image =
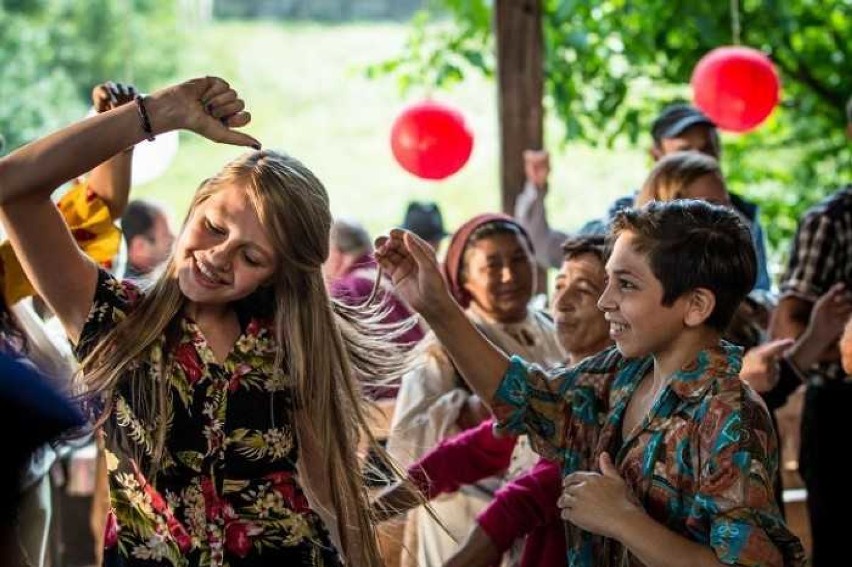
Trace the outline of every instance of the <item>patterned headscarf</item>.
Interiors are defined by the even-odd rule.
[[[465,309],[469,306],[471,299],[470,295],[464,288],[461,282],[461,274],[463,266],[464,254],[467,248],[471,236],[478,228],[493,222],[505,222],[517,227],[529,247],[530,252],[534,254],[532,243],[526,231],[513,217],[500,213],[485,213],[472,218],[459,227],[453,234],[450,241],[443,267],[445,277],[450,287],[451,293],[458,303]]]

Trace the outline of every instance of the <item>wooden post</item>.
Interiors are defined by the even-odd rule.
[[[501,205],[504,212],[513,216],[515,201],[522,188],[525,178],[522,152],[527,149],[543,149],[543,49],[541,0],[495,0],[494,20],[497,54],[499,125],[501,144]],[[539,268],[536,292],[547,294],[546,270]]]
[[[498,97],[501,145],[501,202],[503,211],[513,215],[515,200],[522,188],[524,177],[522,153],[525,149],[541,149],[543,142],[543,44],[540,0],[495,0],[495,32],[497,51]]]

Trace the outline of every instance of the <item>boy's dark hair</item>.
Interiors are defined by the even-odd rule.
[[[612,241],[623,232],[628,231],[635,236],[634,248],[641,253],[647,254],[650,267],[655,276],[661,283],[664,292],[662,304],[669,307],[683,294],[702,287],[709,290],[715,295],[716,305],[705,324],[721,332],[725,330],[739,304],[756,283],[756,254],[749,229],[734,212],[727,208],[695,200],[678,200],[670,202],[652,202],[639,209],[625,209],[616,214],[612,224]]]
[[[564,260],[570,260],[584,254],[593,254],[602,262],[606,262],[606,238],[602,235],[576,235],[568,238],[562,245]]]
[[[146,238],[150,238],[150,234],[158,216],[162,214],[159,208],[155,205],[142,200],[132,200],[127,206],[121,220],[122,233],[128,246],[136,236],[142,236]]]

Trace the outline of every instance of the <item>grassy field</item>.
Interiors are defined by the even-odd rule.
[[[498,167],[498,133],[495,84],[475,76],[453,91],[436,93],[434,97],[460,107],[474,129],[475,145],[471,160],[461,172],[442,182],[424,182],[401,170],[391,155],[388,139],[391,122],[407,100],[401,97],[392,78],[367,80],[362,68],[397,52],[406,37],[407,27],[402,24],[369,24],[323,25],[264,22],[256,23],[216,23],[190,31],[191,45],[180,56],[183,75],[219,74],[237,86],[245,98],[255,119],[248,130],[268,147],[287,151],[304,161],[323,180],[330,194],[334,215],[358,218],[375,234],[399,223],[407,201],[414,199],[436,200],[442,207],[450,230],[473,214],[499,208]],[[601,214],[613,198],[640,184],[649,162],[639,150],[616,151],[575,146],[559,149],[554,140],[552,189],[549,198],[552,225],[567,228],[578,227],[584,220]],[[217,171],[225,161],[239,153],[239,149],[215,145],[191,135],[182,135],[180,153],[164,176],[135,190],[135,195],[159,199],[171,205],[178,219],[182,217],[197,182]],[[555,140],[559,127],[548,123],[548,138]]]

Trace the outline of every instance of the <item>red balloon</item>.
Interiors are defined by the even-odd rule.
[[[473,135],[461,113],[446,105],[432,101],[426,101],[407,106],[394,122],[390,138],[393,155],[404,169],[421,178],[435,180],[446,178],[461,169],[467,161],[471,153],[473,145]]]
[[[746,132],[760,125],[771,113],[779,101],[780,79],[772,61],[763,52],[747,47],[729,46],[713,49],[701,59],[693,71],[691,82],[695,104],[722,129],[737,132]]]

